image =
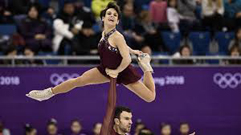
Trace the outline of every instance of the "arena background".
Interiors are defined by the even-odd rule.
[[[176,0],[0,0],[0,135],[2,135],[2,128],[14,135],[25,134],[26,125],[30,124],[36,130],[38,135],[47,134],[47,124],[51,118],[57,120],[58,132],[62,135],[70,135],[71,120],[78,119],[82,123],[84,135],[92,135],[93,124],[103,121],[106,109],[108,84],[94,85],[78,88],[68,93],[58,95],[46,101],[40,102],[28,98],[24,95],[34,89],[42,89],[54,86],[68,79],[77,77],[87,70],[99,64],[99,58],[97,49],[102,30],[102,24],[99,17],[99,12],[111,1],[116,1],[121,8],[122,17],[117,28],[124,36],[128,45],[134,49],[139,49],[151,55],[153,59],[151,63],[154,68],[154,77],[157,95],[155,101],[151,103],[145,102],[121,85],[117,85],[117,105],[130,107],[133,112],[133,123],[131,135],[133,135],[136,122],[141,120],[155,135],[160,135],[160,125],[168,122],[171,126],[172,135],[179,135],[179,123],[186,122],[190,124],[190,132],[196,132],[196,135],[241,135],[241,24],[241,0],[215,0],[221,2],[213,7],[208,7],[208,0],[177,0],[178,5],[172,7],[167,2]],[[56,49],[53,44],[55,37],[61,36],[61,30],[65,30],[64,35],[73,35],[73,39],[67,36],[60,42],[63,46]],[[69,21],[62,11],[66,5],[68,12],[74,9]],[[57,18],[63,21],[63,25],[53,25]],[[135,55],[132,57],[134,65],[142,73],[137,64]],[[31,17],[37,12],[40,17]],[[29,4],[36,7],[29,8]]]
[[[133,110],[134,120],[141,118],[144,123],[157,134],[159,134],[159,126],[161,122],[167,122],[173,124],[173,129],[178,128],[180,122],[186,121],[190,123],[192,131],[196,131],[197,135],[239,135],[241,131],[239,127],[241,123],[241,100],[240,96],[241,92],[241,73],[240,67],[156,67],[154,75],[157,91],[157,99],[152,103],[146,103],[122,86],[117,86],[118,96],[118,100],[117,104],[127,106]],[[2,119],[7,121],[6,126],[10,128],[13,134],[18,134],[23,132],[21,125],[27,122],[32,124],[39,129],[40,134],[45,133],[45,124],[49,118],[54,118],[58,120],[60,129],[64,132],[69,129],[70,121],[74,118],[80,119],[85,130],[91,131],[92,125],[96,122],[101,122],[104,116],[107,100],[107,96],[108,84],[79,88],[67,94],[59,95],[47,101],[40,102],[29,99],[24,95],[32,89],[39,89],[55,85],[67,79],[77,76],[90,68],[76,67],[45,67],[39,68],[35,67],[9,68],[1,68],[1,86],[0,90],[1,94],[0,102]],[[174,134],[178,133],[175,129]]]

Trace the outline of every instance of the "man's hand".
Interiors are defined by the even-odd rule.
[[[42,40],[46,39],[46,36],[43,34],[36,34],[35,37],[36,40]]]
[[[188,134],[191,135],[195,135],[195,132],[191,133],[193,134]]]
[[[113,78],[117,78],[117,77],[119,73],[117,70],[114,70],[106,68],[106,70],[105,70],[107,74],[108,75]]]

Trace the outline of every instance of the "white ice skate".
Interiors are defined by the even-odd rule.
[[[26,93],[26,96],[35,100],[41,101],[50,99],[50,98],[54,96],[54,94],[52,92],[52,88],[46,88],[48,89],[40,90],[34,90],[30,91],[27,95]]]
[[[138,57],[138,63],[141,68],[143,71],[144,72],[145,72],[149,71],[153,73],[153,68],[152,68],[150,63],[151,59],[150,55],[146,53],[144,53]]]

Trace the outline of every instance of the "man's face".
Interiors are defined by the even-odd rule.
[[[102,124],[101,123],[97,123],[93,130],[93,131],[95,135],[99,135],[101,131]]]
[[[80,132],[82,128],[79,122],[73,122],[71,126],[71,128],[72,132],[76,134],[79,133],[80,133]]]
[[[180,130],[181,134],[188,134],[189,132],[189,125],[187,124],[183,124],[180,126]]]
[[[118,129],[124,133],[129,133],[131,129],[131,126],[133,122],[132,121],[132,113],[127,112],[123,111],[120,115],[120,119],[117,119],[116,123],[115,123],[117,126],[117,128],[120,128]]]
[[[57,130],[58,130],[56,126],[52,124],[47,127],[48,133],[50,135],[56,135],[57,134]]]

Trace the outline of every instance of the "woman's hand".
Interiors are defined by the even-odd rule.
[[[132,50],[131,53],[139,56],[143,54],[143,52],[139,50]]]
[[[108,75],[113,78],[117,78],[117,77],[119,73],[119,71],[118,70],[114,70],[106,68],[105,70],[107,74]]]

